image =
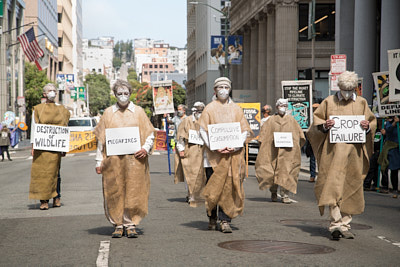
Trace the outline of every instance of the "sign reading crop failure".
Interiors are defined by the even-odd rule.
[[[40,150],[52,151],[61,152],[69,152],[69,144],[70,132],[68,127],[59,126],[53,125],[39,124],[35,124],[34,132],[33,137],[34,138],[33,143],[33,149]]]
[[[334,126],[330,130],[330,143],[366,143],[366,131],[362,129],[360,122],[365,119],[365,115],[358,115],[356,116],[330,116],[330,119],[333,119],[335,122]]]
[[[232,123],[226,123],[212,124],[208,125],[208,131],[210,146],[210,150],[215,150],[222,149],[227,147],[230,148],[243,147],[243,141],[241,137],[241,128],[239,122]]]
[[[140,137],[139,132],[139,127],[123,127],[121,128],[110,128],[106,129],[106,146],[107,156],[133,154],[141,149]]]

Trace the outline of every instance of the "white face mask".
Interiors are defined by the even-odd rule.
[[[54,91],[48,91],[50,92],[46,93],[47,99],[51,101],[54,101],[56,96],[56,92]]]
[[[217,91],[217,97],[220,99],[224,100],[228,98],[229,96],[229,89],[221,89]]]
[[[182,117],[184,115],[184,111],[182,110],[178,110],[177,112],[177,116],[180,117]]]
[[[349,91],[345,91],[341,90],[340,92],[343,97],[346,101],[350,99],[352,96],[354,91],[353,90]]]
[[[195,117],[197,120],[201,117],[201,113],[195,113]]]
[[[124,88],[119,88],[117,89],[117,93],[116,97],[118,101],[118,103],[122,105],[126,105],[129,101],[129,90]],[[128,92],[128,96],[127,94]]]
[[[279,107],[278,109],[278,113],[281,115],[285,115],[287,111],[287,108],[285,107]]]

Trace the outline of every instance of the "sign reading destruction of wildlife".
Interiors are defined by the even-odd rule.
[[[35,124],[34,132],[33,149],[39,150],[43,150],[61,152],[69,152],[69,142],[70,132],[68,127],[52,125],[40,124]]]
[[[243,141],[241,137],[241,128],[239,122],[232,123],[226,123],[212,124],[208,125],[208,130],[210,146],[210,150],[215,150],[222,149],[227,147],[230,148],[243,147]]]
[[[373,76],[376,93],[376,100],[378,108],[378,113],[380,117],[396,116],[400,115],[400,102],[389,102],[389,72],[378,72],[372,74]]]
[[[160,81],[152,83],[153,89],[153,96],[154,112],[156,115],[159,114],[174,113],[173,92],[172,85],[172,81]]]
[[[122,128],[110,128],[106,129],[106,146],[107,156],[116,155],[120,155],[133,154],[141,149],[140,137],[139,132],[139,127],[124,127]]]
[[[398,50],[388,50],[389,75],[391,77],[389,85],[389,101],[392,102],[399,102],[400,100],[400,49],[396,49]]]
[[[237,105],[238,105],[243,109],[244,115],[250,126],[250,127],[254,134],[255,138],[258,138],[260,130],[260,103],[237,103]]]
[[[360,122],[365,119],[365,115],[351,116],[333,116],[335,115],[329,117],[336,122],[329,132],[330,134],[330,143],[366,143],[366,132],[361,126]]]
[[[288,109],[291,114],[296,120],[299,124],[302,129],[308,129],[312,123],[312,109],[311,111],[312,103],[312,80],[303,80],[301,81],[282,81],[282,94],[283,98],[288,99]]]

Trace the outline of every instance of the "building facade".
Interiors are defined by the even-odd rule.
[[[88,74],[93,73],[101,74],[106,76],[108,80],[113,80],[113,67],[112,63],[113,57],[113,38],[107,37],[107,41],[103,38],[87,40],[89,39],[83,39],[83,74],[84,76]]]
[[[141,78],[141,82],[145,82],[150,83],[151,81],[151,76],[154,72],[154,74],[158,74],[161,76],[165,75],[164,76],[168,73],[174,73],[175,69],[172,63],[167,62],[166,58],[163,59],[165,60],[158,60],[154,57],[151,63],[144,63],[142,67]]]
[[[73,26],[72,33],[73,49],[72,53],[73,65],[73,72],[75,79],[76,86],[83,86],[83,40],[82,11],[82,0],[73,0],[72,5],[72,16]]]

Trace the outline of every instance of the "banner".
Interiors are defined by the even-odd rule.
[[[241,128],[239,122],[232,123],[226,123],[212,124],[208,125],[208,131],[210,146],[210,150],[215,150],[222,149],[227,147],[230,148],[243,147],[243,141],[241,137]]]
[[[258,138],[260,131],[260,122],[261,118],[260,111],[260,103],[237,103],[237,105],[238,105],[243,109],[244,115],[250,126],[250,127],[254,134],[255,138]]]
[[[398,50],[388,50],[389,76],[390,74],[391,79],[389,85],[389,101],[392,102],[400,102],[400,49],[396,49]]]
[[[394,103],[389,101],[389,72],[375,72],[377,73],[372,73],[376,92],[376,101],[378,108],[378,113],[380,117],[396,116],[400,115],[400,102]]]
[[[33,149],[40,150],[52,151],[61,152],[69,152],[69,142],[70,134],[69,127],[41,124],[35,124],[34,131]]]
[[[299,124],[302,129],[307,129],[311,126],[312,122],[312,80],[303,80],[301,81],[282,81],[282,96],[289,101],[288,107],[288,111],[296,120]]]
[[[153,89],[153,96],[154,114],[157,115],[159,114],[174,113],[173,92],[172,85],[172,81],[160,81],[152,83]]]
[[[121,128],[110,128],[106,129],[106,146],[107,156],[118,155],[122,155],[133,154],[141,149],[140,136],[138,127],[123,127]]]
[[[69,147],[69,154],[86,152],[89,151],[93,151],[97,149],[97,142],[94,134],[93,131],[85,131],[83,132],[70,132]]]
[[[157,131],[156,133],[154,145],[154,149],[160,151],[167,151],[166,136],[166,132],[164,131]]]
[[[330,119],[334,120],[335,122],[334,126],[329,130],[330,138],[330,143],[366,143],[366,131],[361,127],[360,122],[365,119],[365,115],[359,115],[357,116],[330,116]]]
[[[243,36],[237,35],[228,36],[228,60],[229,64],[242,64],[243,42]],[[211,36],[211,53],[210,51],[211,56],[210,61],[212,65],[225,65],[225,36],[219,35],[217,36]]]

